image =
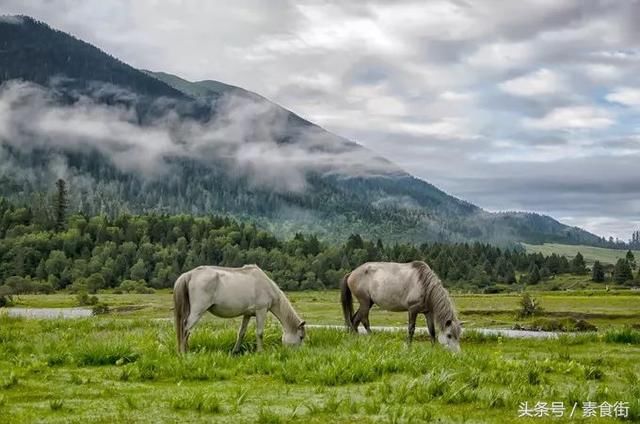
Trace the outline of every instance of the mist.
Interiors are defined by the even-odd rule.
[[[110,160],[118,169],[129,173],[133,172],[147,179],[161,178],[172,170],[171,158],[187,158],[215,166],[224,164],[232,175],[246,178],[251,185],[279,192],[305,190],[307,173],[330,174],[347,177],[398,174],[399,168],[362,147],[310,125],[292,125],[290,113],[274,104],[237,95],[224,95],[210,105],[215,112],[212,118],[205,122],[179,115],[176,111],[176,100],[163,98],[153,101],[152,107],[163,112],[141,123],[134,107],[139,100],[136,94],[109,84],[94,82],[83,93],[73,92],[74,102],[60,102],[61,92],[58,87],[65,81],[52,81],[50,88],[15,80],[0,86],[0,141],[25,151],[37,148],[78,151],[95,149]],[[97,100],[106,96],[115,104],[106,105]]]

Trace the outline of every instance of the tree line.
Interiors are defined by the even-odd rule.
[[[113,218],[102,215],[67,214],[67,188],[61,179],[49,214],[36,213],[32,206],[19,206],[0,197],[0,294],[47,292],[63,289],[94,292],[101,289],[111,288],[126,291],[170,287],[181,273],[200,265],[240,266],[247,263],[255,263],[265,270],[285,290],[337,288],[343,275],[360,264],[369,261],[426,261],[450,287],[489,292],[517,283],[535,284],[563,273],[587,275],[589,271],[580,253],[570,261],[564,256],[526,253],[522,248],[503,248],[481,243],[427,243],[420,245],[400,243],[386,244],[381,240],[368,240],[354,233],[342,244],[322,242],[316,235],[299,233],[285,241],[253,224],[218,215],[203,216],[150,214],[142,215],[122,214]],[[632,283],[636,264],[630,251],[630,255],[610,270],[597,262],[591,271],[595,282],[610,279],[620,283]]]

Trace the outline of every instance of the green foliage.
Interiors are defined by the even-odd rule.
[[[151,294],[156,291],[151,288],[146,286],[145,280],[136,280],[138,281],[130,280],[124,280],[116,290],[120,293],[130,293],[147,294]]]
[[[96,305],[99,301],[98,297],[96,296],[89,296],[89,294],[85,291],[81,291],[77,294],[76,298],[78,306]]]
[[[107,314],[111,311],[108,305],[104,303],[97,303],[93,306],[92,310],[92,314],[95,315],[100,315]]]
[[[529,270],[528,279],[528,283],[533,285],[537,284],[541,281],[541,277],[539,269],[537,265],[538,264],[533,263],[532,264]]]
[[[503,290],[516,282],[516,273],[527,273],[523,281],[532,284],[570,271],[570,265],[566,258],[556,255],[528,254],[521,248],[506,249],[479,243],[467,244],[426,243],[419,246],[408,244],[385,244],[380,240],[372,241],[353,233],[344,244],[332,244],[321,241],[314,235],[298,233],[291,239],[281,240],[254,225],[219,216],[198,217],[181,215],[120,215],[114,218],[76,214],[69,216],[66,230],[58,232],[37,223],[33,210],[18,208],[0,197],[0,231],[4,229],[6,236],[0,240],[0,286],[12,293],[47,293],[57,289],[65,289],[73,293],[83,292],[94,293],[100,290],[113,288],[117,292],[148,293],[154,288],[171,287],[179,274],[200,265],[240,266],[249,263],[255,263],[265,270],[282,288],[290,291],[336,288],[345,273],[366,261],[426,261],[449,286],[490,293]],[[21,228],[19,235],[9,236],[17,225]],[[21,218],[17,222],[13,215],[18,211]]]
[[[625,257],[625,259],[621,258],[617,262],[614,268],[613,274],[613,278],[616,283],[623,284],[632,281],[633,279],[632,269],[629,262]]]
[[[74,293],[83,292],[93,293],[106,288],[114,288],[119,292],[149,293],[149,286],[156,288],[171,287],[179,274],[199,265],[239,266],[254,262],[267,271],[280,286],[288,290],[306,290],[338,287],[340,280],[345,273],[366,261],[382,260],[403,262],[424,259],[449,285],[461,285],[469,289],[486,290],[495,282],[512,285],[516,280],[514,272],[540,268],[552,275],[569,270],[565,259],[554,255],[547,257],[537,254],[527,254],[521,249],[503,249],[484,244],[449,244],[435,243],[418,246],[407,244],[385,244],[378,240],[374,242],[353,233],[343,245],[327,244],[313,235],[298,233],[290,240],[280,240],[255,225],[217,216],[197,217],[181,215],[121,215],[117,217],[73,215],[69,216],[66,230],[58,232],[36,223],[32,210],[18,208],[0,198],[0,227],[8,235],[0,240],[0,282],[12,293],[50,292],[54,289],[65,288]],[[8,236],[18,225],[22,228],[18,236]],[[13,216],[18,211],[21,218],[17,221]]]
[[[620,330],[615,330],[608,332],[605,336],[605,341],[612,343],[630,344],[639,345],[640,343],[640,331],[635,329],[629,328],[625,328]]]
[[[592,268],[592,281],[597,282],[604,282],[605,280],[605,273],[604,268],[600,262],[596,260],[593,265]]]
[[[579,252],[578,252],[571,262],[571,270],[574,274],[579,275],[583,275],[587,273],[586,264],[583,255]]]
[[[55,231],[61,231],[65,228],[66,224],[66,217],[67,209],[69,205],[68,194],[66,183],[63,179],[58,179],[56,182],[56,188],[57,190],[55,202]]]
[[[543,310],[538,301],[526,291],[522,296],[520,302],[520,309],[518,312],[518,316],[522,318],[527,317],[533,316],[539,314]]]
[[[635,270],[636,268],[636,261],[635,256],[631,250],[628,250],[625,256],[625,258],[628,262],[631,268],[631,269]]]

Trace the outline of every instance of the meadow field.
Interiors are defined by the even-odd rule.
[[[625,257],[627,250],[622,250],[580,245],[569,245],[553,243],[546,243],[541,245],[537,245],[522,243],[528,253],[541,253],[546,256],[548,256],[554,253],[560,256],[565,256],[569,259],[574,258],[579,251],[582,254],[587,265],[591,265],[597,260],[604,264],[615,264],[618,259]],[[640,257],[640,250],[633,250],[634,257]]]
[[[571,318],[585,319],[603,329],[635,324],[640,326],[640,291],[622,290],[601,290],[590,289],[569,291],[541,291],[531,292],[539,301],[543,310],[538,316],[516,321],[515,318],[521,297],[520,293],[480,294],[452,293],[454,301],[462,320],[467,321],[467,327],[496,327],[509,328],[516,323],[525,324],[535,319],[544,318],[554,319]],[[131,319],[135,318],[158,319],[171,317],[172,299],[171,290],[157,290],[154,294],[115,294],[108,292],[98,294],[99,299],[110,307],[111,312],[109,316],[115,319]],[[321,324],[343,324],[343,319],[339,301],[340,295],[338,290],[326,290],[324,291],[302,291],[286,293],[292,303],[308,323]],[[23,295],[14,297],[15,307],[49,308],[78,307],[77,295],[60,292],[55,294],[45,295]],[[372,325],[406,325],[406,314],[383,311],[374,307],[371,318]],[[565,283],[573,285],[573,279],[569,278]],[[578,277],[581,282],[585,277]]]
[[[566,293],[542,292],[537,294],[549,319],[582,314],[599,325],[599,332],[562,336],[554,340],[511,339],[474,333],[473,327],[507,327],[519,321],[515,317],[519,295],[455,295],[454,300],[469,329],[464,334],[461,354],[454,355],[438,346],[433,346],[422,333],[410,348],[405,345],[403,332],[354,336],[338,330],[310,328],[303,348],[289,349],[279,346],[280,328],[271,316],[265,332],[265,352],[255,353],[254,328],[251,324],[240,355],[230,355],[239,321],[206,317],[196,328],[191,340],[192,351],[183,358],[176,355],[169,292],[150,294],[99,294],[100,300],[110,305],[112,313],[89,318],[38,320],[0,316],[0,421],[16,423],[45,422],[232,422],[236,423],[333,422],[498,422],[556,422],[566,419],[574,404],[578,404],[573,420],[581,422],[583,402],[627,402],[629,420],[640,420],[640,332],[631,325],[640,323],[640,296],[633,292],[587,292]],[[294,305],[309,324],[340,324],[337,291],[289,293]],[[521,402],[564,402],[566,417],[518,418]],[[57,294],[19,297],[16,306],[45,307],[75,306],[74,295]],[[405,325],[405,314],[372,311],[372,325]],[[584,418],[585,422],[612,422],[613,418]]]

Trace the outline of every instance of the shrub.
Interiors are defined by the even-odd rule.
[[[86,281],[86,279],[82,278],[78,278],[80,279],[75,280],[72,284],[67,287],[67,291],[68,290],[72,293],[88,292],[88,287]]]
[[[97,303],[92,309],[92,314],[94,315],[98,315],[107,314],[111,311],[110,310],[107,304],[103,303]]]
[[[89,296],[89,294],[85,291],[79,291],[76,297],[79,306],[86,306],[97,305],[99,301],[99,299],[95,296]]]
[[[485,288],[483,291],[486,294],[494,294],[501,293],[506,291],[507,290],[503,287],[495,285],[493,285]]]
[[[585,320],[581,319],[580,319],[575,322],[575,330],[578,331],[597,331],[597,327],[593,324]]]
[[[532,316],[540,314],[543,310],[538,301],[528,293],[524,293],[520,301],[520,311],[519,309],[518,314],[519,318]]]
[[[0,286],[0,308],[3,307],[12,306],[13,304],[13,297],[14,291],[8,286]]]
[[[134,292],[140,294],[151,294],[155,292],[155,290],[151,288],[146,286],[145,280],[124,280],[117,289],[120,293],[124,292],[129,293]]]

